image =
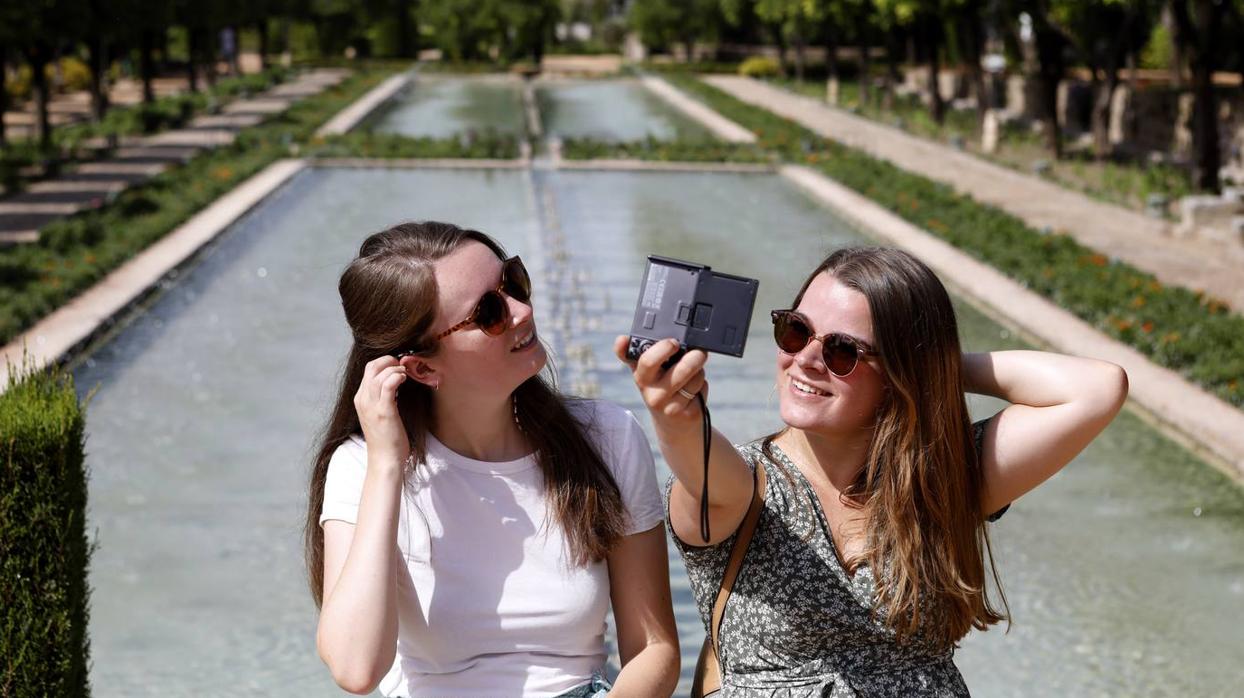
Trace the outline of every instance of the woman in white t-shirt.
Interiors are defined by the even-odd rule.
[[[339,289],[353,341],[337,401],[316,458],[310,490],[306,543],[312,592],[321,608],[316,646],[338,685],[350,692],[416,696],[527,696],[670,695],[677,681],[679,654],[670,596],[662,506],[648,443],[632,414],[611,404],[563,397],[543,377],[547,352],[538,341],[526,270],[487,236],[446,223],[406,223],[368,237],[341,277]],[[611,687],[605,676],[605,616],[613,608],[621,668]]]

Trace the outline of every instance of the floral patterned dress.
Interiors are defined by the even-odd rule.
[[[757,441],[738,449],[751,468],[766,467],[767,483],[762,514],[723,615],[719,638],[724,696],[879,698],[919,696],[956,697],[970,694],[952,659],[953,650],[940,649],[919,635],[906,644],[897,644],[894,632],[873,616],[875,577],[866,564],[849,576],[838,559],[827,522],[812,488],[792,461],[774,444],[771,449],[790,477],[771,464]],[[706,628],[735,537],[709,547],[690,546],[674,537],[685,562],[692,590]],[[979,449],[983,422],[974,425]]]

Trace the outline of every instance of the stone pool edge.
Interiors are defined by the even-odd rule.
[[[1244,482],[1244,412],[1184,379],[1180,374],[1155,364],[1135,349],[1109,338],[1084,321],[984,263],[910,223],[870,199],[812,169],[797,164],[778,167],[779,175],[854,225],[864,233],[914,253],[930,266],[954,291],[1000,323],[1053,350],[1110,361],[1126,369],[1130,382],[1129,406],[1148,421],[1238,482]]]

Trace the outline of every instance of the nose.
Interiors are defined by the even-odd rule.
[[[808,371],[823,372],[827,369],[824,365],[820,340],[813,338],[793,358],[802,370]]]
[[[509,309],[512,327],[517,327],[530,321],[534,314],[534,310],[529,302],[520,301],[508,295],[504,295]]]

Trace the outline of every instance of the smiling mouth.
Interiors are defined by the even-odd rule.
[[[536,338],[536,332],[533,327],[530,331],[511,347],[511,352],[517,352],[522,351],[534,345]]]
[[[833,394],[815,387],[792,376],[788,376],[791,389],[795,392],[804,395],[819,397],[825,397]]]

